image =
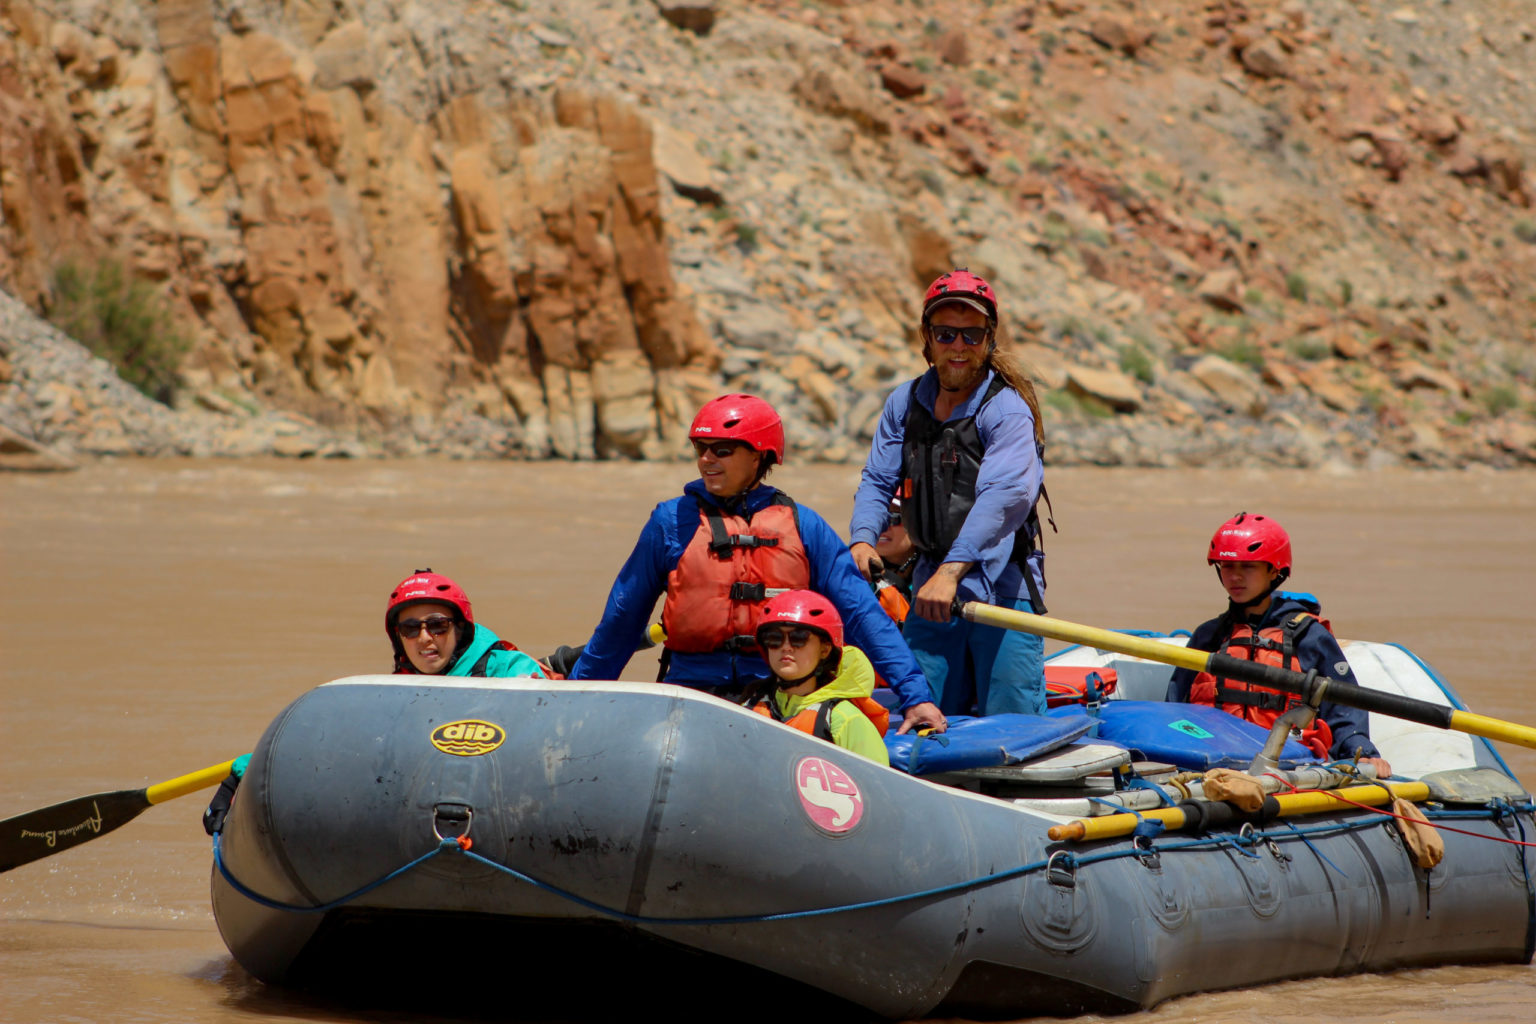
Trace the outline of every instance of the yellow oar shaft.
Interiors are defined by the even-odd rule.
[[[156,804],[188,794],[215,784],[223,780],[229,773],[233,764],[231,760],[148,787],[145,791],[145,797],[151,805]]]
[[[1491,739],[1501,740],[1536,749],[1536,730],[1531,727],[1485,716],[1466,711],[1458,710],[1452,712],[1450,725],[1451,729]]]
[[[1127,634],[1019,611],[978,603],[969,603],[964,606],[965,617],[975,622],[1002,628],[1019,630],[1041,636],[1117,652],[1203,672],[1209,658],[1208,653]]]
[[[1429,791],[1427,784],[1419,782],[1374,784],[1348,787],[1333,791],[1279,794],[1273,798],[1279,806],[1278,817],[1292,817],[1336,811],[1347,807],[1345,800],[1373,806],[1385,803],[1397,796],[1416,802],[1428,799]],[[1125,836],[1133,831],[1141,819],[1161,820],[1169,830],[1179,830],[1185,823],[1186,813],[1178,808],[1164,808],[1140,814],[1118,814],[1095,818],[1081,819],[1051,828],[1048,833],[1051,839],[1087,841]]]

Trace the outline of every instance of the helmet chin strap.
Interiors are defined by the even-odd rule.
[[[830,653],[823,656],[811,670],[797,679],[789,679],[779,676],[777,684],[779,689],[784,690],[797,686],[817,676],[831,657]]]
[[[1239,613],[1246,615],[1249,609],[1268,600],[1271,596],[1285,581],[1289,575],[1289,569],[1281,569],[1264,592],[1244,602],[1233,601],[1229,596],[1229,615],[1235,615]],[[1221,569],[1219,563],[1215,566],[1219,579]]]
[[[820,669],[820,665],[818,665],[801,677],[794,679],[787,679],[782,676],[778,677],[778,681],[777,685],[779,689],[784,690],[797,686],[814,677]]]

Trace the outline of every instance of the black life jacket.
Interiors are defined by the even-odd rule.
[[[903,522],[917,550],[941,563],[954,543],[976,499],[976,485],[984,452],[976,421],[981,409],[1008,385],[995,373],[973,416],[941,423],[917,400],[917,380],[911,384],[904,426],[903,476],[912,482],[912,496],[902,502]],[[1046,613],[1045,603],[1028,564],[1029,556],[1037,549],[1042,530],[1036,501],[1015,536],[1010,560],[1020,566],[1036,614]],[[1036,441],[1037,456],[1043,460],[1044,446]]]
[[[486,650],[472,667],[469,673],[469,677],[483,678],[486,674],[487,666],[493,652],[500,650],[508,650],[515,651],[519,649],[514,644],[505,640],[499,640]]]

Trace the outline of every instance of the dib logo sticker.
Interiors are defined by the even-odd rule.
[[[486,754],[498,748],[506,739],[505,729],[495,724],[479,720],[462,720],[440,726],[431,733],[431,741],[434,747],[445,753],[466,757]]]

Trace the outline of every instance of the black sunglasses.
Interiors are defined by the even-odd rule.
[[[985,327],[969,327],[965,328],[950,326],[934,325],[929,328],[932,338],[937,345],[951,345],[957,340],[962,340],[968,346],[977,346],[985,342],[989,329]]]
[[[798,650],[804,648],[814,634],[811,630],[801,627],[786,631],[779,629],[767,629],[758,634],[758,642],[762,647],[772,650],[782,647],[787,640],[791,647]]]
[[[717,459],[728,459],[747,446],[737,442],[730,441],[724,442],[707,442],[695,440],[693,444],[697,457],[702,458],[706,451],[712,452]]]
[[[446,634],[454,625],[454,620],[446,616],[431,616],[423,620],[412,618],[399,621],[396,626],[396,632],[403,639],[415,639],[424,627],[432,637],[440,637]]]

